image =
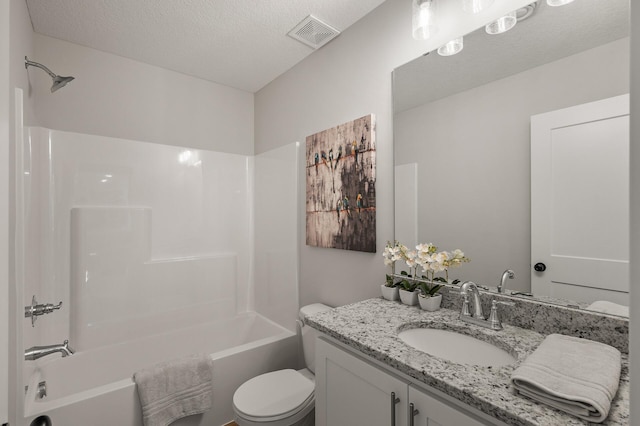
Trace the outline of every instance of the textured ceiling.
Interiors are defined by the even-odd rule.
[[[38,33],[125,57],[251,92],[255,92],[313,52],[311,48],[285,35],[310,13],[342,32],[385,0],[138,0],[26,0],[34,29]]]

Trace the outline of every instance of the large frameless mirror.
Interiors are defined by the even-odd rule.
[[[629,0],[579,0],[562,7],[551,7],[542,1],[518,11],[519,22],[504,34],[489,35],[484,27],[464,37],[464,50],[453,56],[443,57],[432,51],[393,71],[396,238],[405,244],[432,243],[446,250],[461,249],[472,261],[450,273],[450,277],[472,281],[488,287],[497,287],[506,269],[515,271],[515,278],[507,281],[507,289],[533,297],[586,307],[598,299],[628,305],[628,282],[608,289],[565,283],[543,293],[536,292],[532,281],[548,272],[532,269],[540,261],[532,258],[532,214],[531,187],[532,165],[531,117],[623,95],[629,93]],[[581,160],[587,154],[580,148],[569,153],[569,159]],[[611,218],[601,215],[598,226],[607,227]],[[625,205],[610,205],[603,211],[621,211]],[[594,201],[599,199],[602,189],[593,189]],[[618,279],[606,276],[597,278],[601,282]]]

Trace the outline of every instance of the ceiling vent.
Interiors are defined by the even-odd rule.
[[[287,34],[294,39],[299,41],[312,48],[317,49],[329,42],[340,34],[338,30],[310,15],[309,15]]]

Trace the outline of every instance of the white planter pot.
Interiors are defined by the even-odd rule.
[[[417,291],[411,292],[401,289],[399,291],[400,298],[402,303],[407,305],[412,306],[416,305],[418,302],[418,295]]]
[[[442,301],[442,294],[436,294],[435,296],[427,297],[418,297],[419,302],[422,309],[428,311],[435,311],[439,309]]]
[[[398,300],[399,298],[399,291],[398,287],[389,287],[385,285],[381,285],[381,290],[383,298],[387,300],[394,301]]]

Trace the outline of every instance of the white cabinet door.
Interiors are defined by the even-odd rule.
[[[457,409],[410,385],[409,388],[409,403],[414,405],[414,410],[418,410],[413,419],[413,423],[409,422],[409,425],[422,426],[482,426],[486,424],[479,421],[467,414]]]
[[[407,424],[406,410],[407,384],[361,359],[319,338],[316,345],[316,426],[403,426]],[[399,400],[396,404],[392,403],[392,392]],[[395,419],[391,418],[395,410]]]
[[[536,294],[587,302],[601,299],[628,305],[629,277],[629,96],[625,95],[547,113],[531,117],[531,190],[532,292]]]

